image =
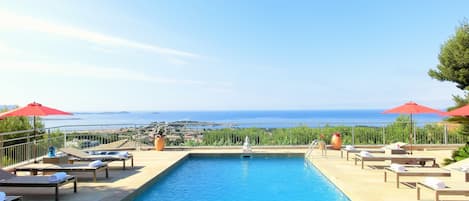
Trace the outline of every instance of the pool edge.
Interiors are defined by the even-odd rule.
[[[345,192],[343,188],[342,188],[338,185],[325,174],[324,174],[318,166],[316,166],[310,158],[305,157],[305,160],[317,170],[321,175],[323,177],[329,182],[336,188],[344,194],[348,199],[348,200],[353,201],[353,199],[351,199],[350,195]]]
[[[157,174],[147,182],[125,197],[120,201],[132,201],[142,192],[146,190],[171,171],[176,168],[191,157],[241,157],[244,155],[249,155],[263,157],[273,156],[292,157],[303,157],[309,163],[327,180],[335,187],[345,195],[349,199],[347,200],[353,201],[348,194],[332,180],[328,176],[322,172],[320,168],[315,165],[311,159],[305,157],[304,153],[295,152],[291,153],[261,153],[257,152],[249,153],[223,153],[217,152],[213,153],[197,152],[191,152],[193,153],[188,153],[159,173]]]
[[[120,200],[123,201],[131,201],[135,199],[137,195],[148,188],[155,183],[162,177],[169,173],[172,170],[180,165],[186,160],[189,158],[191,153],[187,153],[186,155],[182,157],[153,177],[148,181],[142,185],[122,199]]]
[[[328,176],[328,175],[324,173],[322,169],[313,162],[312,158],[305,157],[305,160],[308,160],[309,163],[316,168],[321,175],[325,178],[339,190],[351,201],[355,200],[353,198],[352,200],[351,194],[347,192],[344,188],[339,185],[338,185],[337,181],[333,180],[335,179]]]

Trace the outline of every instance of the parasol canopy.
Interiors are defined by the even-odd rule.
[[[44,106],[41,104],[34,102],[32,103],[31,103],[26,106],[18,108],[2,113],[0,113],[0,120],[7,117],[20,116],[32,116],[33,118],[33,134],[34,144],[35,148],[33,149],[35,158],[34,159],[35,164],[36,162],[37,155],[36,144],[36,116],[60,115],[72,115],[72,113],[65,112],[60,110]]]
[[[468,105],[452,110],[444,114],[451,116],[469,116],[469,103]]]
[[[409,114],[410,116],[410,123],[411,129],[409,137],[410,149],[412,155],[412,148],[413,124],[412,115],[415,114],[428,114],[432,113],[439,114],[443,114],[443,112],[439,110],[433,109],[416,103],[411,101],[412,102],[408,102],[403,105],[387,110],[382,113],[387,114]]]

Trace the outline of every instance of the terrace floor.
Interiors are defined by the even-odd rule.
[[[370,168],[370,166],[377,165],[383,165],[383,162],[369,162],[365,163],[365,168],[361,169],[360,163],[354,166],[354,162],[351,158],[348,162],[345,158],[340,158],[340,151],[328,151],[328,156],[323,158],[317,150],[309,158],[316,167],[331,181],[348,196],[351,200],[355,201],[416,201],[416,189],[401,184],[399,189],[396,188],[395,177],[391,176],[388,176],[388,181],[384,183],[384,170]],[[451,150],[439,150],[437,151],[414,151],[414,156],[431,156],[436,157],[436,161],[438,164],[442,164],[443,159],[451,156]],[[434,193],[428,191],[422,190],[422,194],[421,201],[427,201],[434,200]],[[408,177],[406,178],[401,178],[401,181],[415,182],[423,180],[423,178],[413,177]]]
[[[135,167],[132,169],[128,166],[127,170],[122,170],[122,162],[113,162],[109,164],[110,168],[108,180],[104,178],[104,172],[99,173],[97,182],[92,182],[92,173],[71,173],[78,176],[78,192],[73,194],[73,184],[68,184],[59,188],[59,199],[62,201],[88,201],[92,200],[101,201],[111,201],[122,200],[164,171],[186,156],[190,153],[240,153],[241,148],[235,149],[200,149],[189,151],[135,151],[131,153],[134,155],[134,163]],[[9,187],[7,188],[1,187],[0,191],[4,191],[9,195],[20,195],[24,196],[24,201],[49,201],[54,199],[54,188],[15,188]],[[304,153],[306,149],[303,148],[297,149],[288,148],[290,149],[266,149],[255,151],[265,153]],[[126,164],[130,166],[130,161]]]
[[[185,157],[190,153],[240,153],[240,148],[230,148],[226,149],[214,148],[209,149],[198,149],[183,151],[165,151],[161,152],[153,151],[138,151],[132,152],[135,160],[135,168],[132,169],[122,170],[122,162],[114,162],[110,164],[110,179],[105,179],[103,175],[98,175],[98,182],[92,182],[92,177],[90,173],[77,173],[78,177],[78,191],[75,195],[73,192],[73,185],[69,184],[60,188],[60,200],[65,201],[97,200],[104,201],[108,201],[123,200],[131,194],[161,173]],[[353,200],[362,201],[383,201],[400,200],[398,201],[416,200],[416,190],[403,186],[399,189],[395,189],[395,184],[391,182],[383,183],[383,170],[377,170],[366,168],[363,171],[358,165],[356,166],[350,161],[340,158],[340,152],[336,151],[328,151],[328,158],[322,157],[314,151],[309,160],[327,177]],[[9,195],[23,195],[25,201],[44,201],[53,199],[54,188],[0,188]],[[261,153],[305,153],[306,147],[267,148],[259,149],[254,148],[254,152]],[[416,151],[414,155],[436,156],[438,163],[450,156],[451,151],[447,150],[442,150],[438,151]],[[432,194],[423,192],[423,200],[432,200]]]

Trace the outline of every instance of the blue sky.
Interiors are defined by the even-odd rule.
[[[378,109],[394,107],[410,100],[432,107],[445,108],[452,105],[451,95],[463,93],[452,84],[432,80],[427,74],[428,69],[437,67],[439,48],[452,34],[461,21],[468,16],[469,1],[326,1],[252,1],[248,0],[230,1],[92,1],[0,1],[0,81],[1,91],[0,104],[24,104],[34,101],[69,111],[152,110],[253,110],[318,109]]]

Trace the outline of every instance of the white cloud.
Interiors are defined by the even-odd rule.
[[[5,55],[14,55],[19,54],[22,52],[19,50],[6,45],[1,42],[0,43],[0,54]]]
[[[137,81],[150,83],[154,83],[189,86],[198,88],[208,92],[219,93],[232,93],[233,84],[226,82],[209,82],[196,80],[171,78],[158,76],[157,75],[144,72],[134,71],[121,68],[101,67],[88,65],[70,64],[65,65],[63,64],[55,64],[31,62],[1,61],[0,59],[0,72],[5,73],[28,73],[43,74],[52,76],[56,75],[63,76],[87,78],[133,81]]]
[[[101,45],[111,45],[144,50],[156,53],[168,57],[167,59],[174,59],[174,57],[181,58],[198,58],[201,57],[197,54],[185,51],[162,47],[154,45],[150,45],[126,39],[104,34],[90,31],[77,27],[66,25],[61,25],[52,23],[42,20],[27,16],[22,16],[12,13],[0,10],[0,29],[10,28],[15,29],[23,29],[58,35],[71,38],[92,42]]]
[[[203,82],[194,80],[173,79],[155,76],[146,73],[119,68],[97,67],[95,66],[70,64],[64,65],[42,63],[24,62],[10,62],[0,61],[0,69],[4,72],[36,73],[42,74],[55,75],[79,77],[96,78],[123,80],[128,80],[159,83],[176,84],[191,84],[200,85],[204,84]]]

